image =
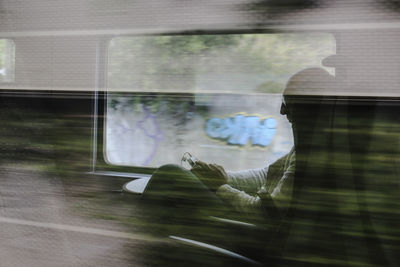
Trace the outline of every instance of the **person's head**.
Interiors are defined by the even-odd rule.
[[[309,68],[300,71],[293,75],[288,81],[286,85],[285,89],[283,93],[283,99],[280,112],[282,115],[286,115],[289,121],[293,124],[293,120],[296,110],[295,104],[296,100],[303,96],[321,96],[328,95],[333,85],[335,78],[325,70],[321,68]],[[311,116],[314,114],[310,114]]]

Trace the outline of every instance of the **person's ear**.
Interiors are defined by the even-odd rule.
[[[285,103],[283,103],[281,104],[280,113],[282,115],[287,115],[287,109]]]

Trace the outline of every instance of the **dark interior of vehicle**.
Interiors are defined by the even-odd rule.
[[[228,1],[197,3],[190,1],[117,1],[113,4],[90,0],[67,3],[43,1],[33,4],[4,0],[0,5],[0,42],[0,114],[0,162],[1,250],[5,266],[165,266],[397,266],[399,262],[399,230],[400,124],[399,109],[400,31],[397,1],[332,1],[282,1]],[[181,165],[181,157],[186,151],[206,162],[221,164],[235,170],[261,168],[274,162],[292,150],[296,153],[292,191],[284,212],[273,216],[274,200],[260,204],[268,216],[261,223],[245,213],[221,211],[212,206],[201,209],[165,199],[176,197],[190,200],[195,194],[172,183],[161,189],[159,201],[145,202],[145,189],[153,174],[164,164]],[[310,69],[323,70],[330,78],[317,74],[300,75],[293,88],[289,90],[289,83],[297,73],[306,73]],[[143,189],[126,190],[130,181],[142,181]],[[285,106],[285,116],[279,114],[282,102]],[[225,123],[232,123],[229,134]]]

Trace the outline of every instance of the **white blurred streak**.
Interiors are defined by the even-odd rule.
[[[166,242],[161,239],[148,236],[124,232],[114,231],[95,228],[82,227],[78,226],[51,223],[41,222],[4,217],[0,217],[0,223],[5,223],[18,225],[25,226],[29,226],[49,229],[81,233],[85,234],[107,236],[105,237],[119,238],[133,240],[147,241],[158,242]]]

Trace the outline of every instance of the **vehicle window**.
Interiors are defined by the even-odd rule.
[[[0,39],[0,82],[12,82],[14,81],[15,69],[15,45],[14,41],[7,39]]]
[[[200,159],[216,162],[231,170],[260,167],[272,162],[289,151],[293,144],[290,122],[280,114],[283,90],[288,79],[297,72],[308,67],[323,67],[320,61],[336,52],[335,38],[330,34],[314,34],[245,34],[118,37],[111,40],[109,45],[108,68],[108,89],[104,155],[109,164],[118,165],[155,167],[168,163],[179,163],[183,154],[188,152]],[[326,68],[329,72],[334,73],[334,69]]]

